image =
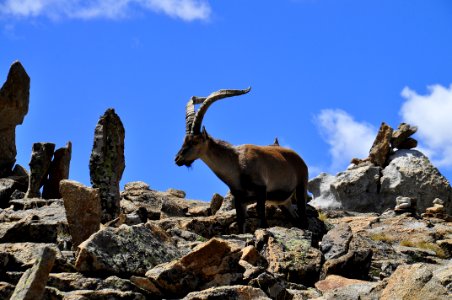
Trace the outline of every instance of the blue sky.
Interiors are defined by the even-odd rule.
[[[89,185],[89,161],[95,125],[106,109],[112,106],[120,116],[126,129],[126,167],[121,184],[138,180],[147,182],[153,189],[164,190],[171,187],[185,190],[190,198],[209,200],[214,192],[224,194],[228,188],[199,160],[191,170],[176,166],[173,160],[184,136],[185,104],[192,95],[205,96],[219,89],[253,87],[249,94],[215,103],[206,115],[204,125],[211,136],[234,143],[270,144],[277,135],[281,144],[293,148],[306,160],[312,177],[322,171],[332,173],[344,170],[352,157],[365,157],[382,120],[395,127],[403,120],[419,126],[417,137],[421,148],[448,179],[452,179],[452,3],[447,0],[421,1],[373,0],[365,1],[302,0],[254,1],[161,0],[99,0],[91,1],[21,0],[0,0],[0,81],[4,81],[11,63],[18,58],[31,76],[30,110],[23,124],[16,129],[18,151],[17,162],[25,166],[29,163],[32,143],[45,141],[64,146],[69,139],[74,144],[70,178]]]

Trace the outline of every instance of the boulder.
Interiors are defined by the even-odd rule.
[[[399,266],[397,269],[388,280],[386,288],[383,290],[380,300],[399,299],[405,299],[420,300],[429,299],[444,300],[449,299],[452,292],[451,284],[452,278],[452,264],[450,263],[445,266],[438,266],[422,263],[415,263],[417,264]]]
[[[68,142],[66,146],[61,148],[57,149],[54,153],[53,159],[49,167],[48,173],[48,177],[44,184],[42,197],[45,199],[58,199],[62,198],[60,191],[60,181],[64,180],[69,178],[69,172],[70,164],[72,149],[72,143]]]
[[[318,249],[311,247],[311,237],[309,232],[296,228],[273,227],[268,229],[260,229],[255,232],[258,250],[262,248],[261,253],[268,262],[267,272],[282,274],[284,279],[290,282],[299,283],[306,285],[313,285],[318,280],[323,260],[322,254]]]
[[[0,178],[0,208],[5,208],[9,206],[9,203],[11,196],[16,189],[17,187],[17,183],[15,180],[8,178]]]
[[[221,207],[223,203],[224,197],[216,193],[212,196],[212,198],[210,202],[210,206],[211,214],[213,215],[217,214],[216,213]]]
[[[25,116],[28,112],[29,104],[29,99],[30,79],[20,62],[15,61],[11,66],[6,80],[0,90],[0,178],[2,177],[9,176],[16,160],[15,128],[23,122]]]
[[[107,227],[90,236],[91,237],[79,245],[79,252],[75,266],[78,271],[99,274],[138,275],[144,275],[146,271],[157,265],[173,260],[181,256],[180,252],[169,235],[158,227],[150,225],[140,225],[132,226],[122,225],[118,228],[113,228]]]
[[[267,297],[265,293],[260,289],[248,286],[240,285],[235,285],[231,286],[214,287],[202,291],[196,292],[192,292],[183,298],[183,300],[204,300],[217,299],[240,300],[250,300],[254,299],[259,300],[266,300],[272,298]]]
[[[379,131],[370,150],[369,155],[370,162],[371,162],[376,166],[385,167],[388,158],[391,150],[391,141],[393,133],[393,129],[390,126],[383,122],[380,127]]]
[[[190,253],[177,260],[157,266],[147,272],[146,277],[165,295],[169,297],[182,297],[186,295],[190,292],[218,286],[238,284],[242,279],[244,270],[239,263],[242,254],[239,247],[233,243],[215,238],[198,246]]]
[[[30,173],[29,184],[27,192],[25,195],[26,198],[38,198],[42,196],[40,190],[48,176],[48,172],[55,148],[55,144],[51,143],[34,143],[32,150],[31,160],[29,164],[30,168]]]
[[[308,186],[308,190],[313,194],[313,199],[308,203],[311,205],[321,209],[336,209],[341,207],[341,202],[339,202],[338,198],[332,185],[336,181],[336,177],[332,175],[326,173],[322,173],[313,179],[309,181]]]
[[[113,109],[108,109],[105,113],[99,120],[95,130],[93,147],[89,163],[91,184],[95,188],[99,188],[102,208],[102,223],[105,223],[118,217],[120,212],[120,189],[119,184],[125,167],[124,146],[125,131],[122,123],[119,117]]]
[[[433,199],[438,198],[443,199],[445,203],[446,212],[452,215],[452,189],[447,179],[430,163],[429,159],[420,152],[415,150],[400,150],[391,156],[389,164],[382,172],[380,193],[382,201],[386,203],[395,203],[397,196],[402,196],[414,198],[417,200],[416,206],[417,212],[422,213],[429,207],[433,206]]]
[[[77,182],[68,180],[62,180],[60,184],[60,191],[63,198],[70,233],[72,237],[72,244],[74,249],[80,244],[100,229],[101,219],[101,203],[98,189],[89,188]]]
[[[350,226],[346,223],[340,223],[333,228],[324,235],[322,240],[320,249],[323,253],[326,260],[333,259],[337,258],[344,255],[348,252],[350,242],[353,236]]]
[[[404,123],[400,123],[402,124],[399,124],[398,129],[393,132],[391,141],[392,147],[399,149],[409,149],[413,148],[417,146],[417,141],[411,138],[410,138],[413,134],[417,132],[417,127]],[[406,148],[409,146],[413,146],[414,147]]]
[[[33,300],[42,298],[44,294],[45,288],[50,271],[52,269],[55,259],[56,253],[52,248],[48,247],[44,247],[41,256],[37,260],[33,267],[26,271],[22,276],[20,280],[17,284],[12,296],[10,297],[13,299]]]

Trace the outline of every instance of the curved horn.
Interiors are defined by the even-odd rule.
[[[191,134],[192,132],[192,128],[195,117],[195,110],[194,105],[202,103],[207,98],[203,97],[198,97],[192,96],[186,105],[186,134]]]
[[[224,98],[236,96],[241,95],[248,93],[251,89],[251,87],[243,90],[220,90],[215,92],[211,94],[206,98],[191,97],[195,101],[199,101],[199,99],[203,99],[202,104],[199,109],[194,118],[193,124],[191,127],[192,131],[191,132],[195,134],[200,132],[202,121],[206,112],[210,105],[216,101]],[[200,101],[196,103],[201,103]]]

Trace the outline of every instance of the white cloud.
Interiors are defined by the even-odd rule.
[[[0,16],[25,17],[33,17],[44,16],[52,19],[71,18],[85,19],[102,18],[116,19],[125,17],[138,10],[150,10],[187,21],[200,20],[208,20],[211,14],[211,8],[207,0],[94,0],[90,1],[86,0],[5,0],[0,2]]]
[[[429,153],[434,164],[440,167],[452,167],[452,83],[449,88],[439,85],[433,85],[428,87],[429,92],[425,95],[419,95],[408,87],[404,88],[401,94],[406,100],[401,109],[400,113],[404,121],[412,125],[418,126],[418,133],[423,143],[422,147],[426,149],[425,151]]]
[[[331,171],[336,172],[344,169],[349,165],[352,158],[368,158],[369,150],[375,138],[376,132],[375,128],[369,124],[355,121],[352,116],[342,110],[336,109],[327,109],[321,111],[319,115],[315,118],[323,138],[330,146],[330,153],[332,157]]]

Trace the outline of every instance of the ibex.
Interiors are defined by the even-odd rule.
[[[249,144],[234,146],[226,142],[212,138],[201,125],[205,114],[210,105],[216,101],[225,98],[249,93],[250,88],[243,90],[220,90],[211,94],[207,97],[191,97],[186,106],[186,134],[181,148],[175,157],[175,161],[178,166],[190,166],[198,157],[229,187],[234,199],[236,210],[238,228],[240,233],[245,232],[245,224],[246,204],[257,202],[257,211],[259,219],[259,227],[264,228],[268,226],[265,215],[265,202],[269,201],[275,204],[291,203],[291,198],[295,196],[298,209],[298,215],[293,210],[289,210],[301,228],[307,228],[306,210],[308,173],[307,166],[301,157],[294,151],[280,146],[276,143],[269,146],[258,146]],[[202,104],[195,115],[194,104]]]

